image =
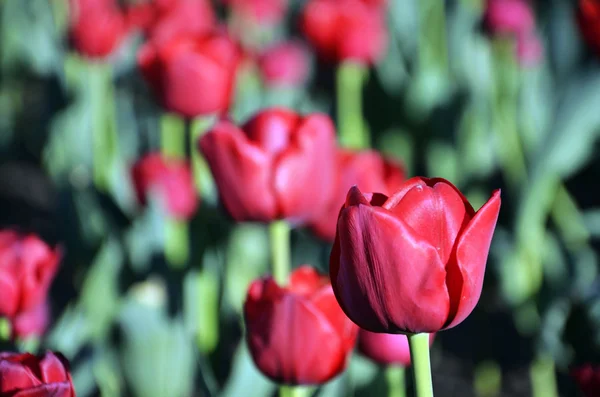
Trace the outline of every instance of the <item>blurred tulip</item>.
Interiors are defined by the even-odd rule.
[[[533,34],[524,35],[517,37],[517,58],[520,64],[525,67],[531,67],[537,65],[541,60],[543,56],[543,48],[542,44],[540,40],[536,35],[532,33]]]
[[[358,338],[358,348],[361,353],[372,360],[383,365],[399,365],[405,367],[409,366],[411,363],[410,349],[408,339],[406,335],[400,334],[374,333],[360,328]],[[435,334],[429,334],[429,341],[430,345],[434,342]]]
[[[33,309],[45,301],[49,287],[57,271],[61,255],[58,249],[53,250],[44,242],[34,235],[23,236],[11,230],[0,231],[0,316],[13,317]]]
[[[254,22],[262,24],[273,25],[279,23],[285,16],[288,5],[288,0],[222,0],[222,3],[227,4],[239,17],[252,19]]]
[[[579,0],[579,5],[577,13],[577,18],[580,30],[584,39],[591,48],[600,56],[600,0]]]
[[[29,397],[43,397],[47,396],[58,397],[75,397],[75,392],[69,371],[67,359],[57,353],[47,352],[42,356],[37,356],[27,353],[0,353],[0,396]]]
[[[484,18],[487,28],[494,34],[500,34],[521,35],[528,34],[534,30],[535,26],[535,22],[533,12],[527,2],[523,0],[488,0]]]
[[[500,207],[500,192],[496,191],[477,213],[456,187],[444,179],[415,177],[404,182],[397,192],[390,197],[377,193],[363,194],[356,186],[351,189],[339,216],[337,233],[330,260],[330,274],[337,299],[348,316],[361,327],[373,332],[400,333],[430,333],[453,327],[461,323],[472,311],[480,298],[488,253]]]
[[[571,375],[574,379],[585,397],[596,397],[600,396],[600,367],[594,366],[587,364],[580,367],[576,368],[571,371]]]
[[[342,372],[346,366],[354,346],[358,329],[344,314],[336,301],[328,279],[306,264],[292,272],[289,286],[281,288],[270,276],[253,282],[250,286],[244,308],[244,316],[246,327],[246,337],[250,351],[256,365],[264,375],[276,382],[291,385],[307,385],[324,383]]]
[[[274,46],[265,51],[261,56],[259,60],[260,70],[264,80],[268,85],[279,86],[300,86],[304,84],[308,78],[309,68],[309,57],[307,49],[301,44],[297,42],[290,41],[281,43]]]
[[[119,7],[116,0],[71,0],[71,23],[69,35],[71,41],[75,49],[84,56],[91,58],[103,58],[109,56],[120,44],[127,34],[127,26],[125,13]]]
[[[195,189],[191,168],[186,161],[177,159],[167,159],[156,153],[147,155],[136,163],[132,169],[132,175],[138,200],[142,204],[146,203],[148,195],[152,192],[157,192],[164,201],[167,210],[171,216],[180,219],[188,219],[192,217],[196,211],[199,203],[199,198]]]
[[[384,159],[375,151],[367,150],[358,152],[344,149],[338,149],[336,155],[337,180],[335,193],[326,207],[309,225],[312,231],[322,239],[331,241],[335,240],[338,215],[343,205],[348,191],[353,185],[357,185],[361,190],[381,192],[387,195],[396,191],[405,179],[405,174],[401,165]]]
[[[261,111],[240,128],[228,121],[221,121],[208,133],[201,138],[200,147],[210,166],[223,203],[233,218],[238,221],[260,221],[267,222],[279,219],[286,219],[293,223],[303,223],[320,213],[329,200],[334,180],[334,159],[335,131],[333,123],[327,116],[320,114],[301,115],[286,109],[274,108]]]
[[[168,41],[162,44],[151,41],[145,44],[138,53],[138,63],[144,76],[165,108],[189,118],[227,111],[231,101],[238,67],[241,57],[239,48],[230,38],[223,34],[215,32],[209,34],[194,36],[182,36]]]
[[[11,319],[11,330],[13,337],[24,339],[30,337],[40,337],[44,335],[48,326],[50,319],[50,310],[47,301],[44,302],[27,311],[20,313],[15,317]]]
[[[305,6],[302,16],[302,29],[305,35],[322,57],[327,60],[337,62],[349,60],[370,64],[377,62],[384,54],[387,42],[387,31],[383,7],[378,5],[376,1],[360,0],[310,0]]]
[[[155,0],[151,2],[142,3],[131,8],[129,12],[130,23],[144,30],[148,39],[153,41],[156,44],[163,44],[176,37],[184,35],[200,35],[208,33],[214,29],[216,24],[216,16],[209,0],[179,0],[159,1]]]

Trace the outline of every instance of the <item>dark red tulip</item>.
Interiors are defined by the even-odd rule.
[[[372,1],[362,0],[310,0],[305,6],[302,16],[302,30],[307,38],[323,58],[330,61],[341,61],[350,60],[368,64],[377,62],[384,55],[387,39],[387,32],[384,14],[384,8]]]
[[[11,318],[33,309],[45,301],[49,287],[57,271],[61,257],[59,250],[50,248],[47,244],[34,235],[20,235],[13,231],[5,230],[0,232],[0,316],[5,316]]]
[[[392,194],[401,184],[405,178],[404,170],[400,164],[385,159],[375,151],[368,150],[359,152],[343,149],[338,149],[336,155],[337,180],[336,185],[336,190],[329,203],[324,209],[309,225],[312,231],[322,239],[333,241],[335,239],[337,222],[339,212],[344,203],[348,191],[353,185],[357,185],[361,190],[381,192],[387,195]]]
[[[518,36],[523,35],[529,35],[535,29],[535,21],[533,12],[528,3],[524,0],[488,0],[484,16],[485,24],[492,34],[505,34]]]
[[[166,205],[167,210],[171,216],[181,219],[188,219],[192,217],[196,211],[199,203],[199,198],[195,189],[193,177],[190,166],[186,161],[177,159],[166,159],[160,154],[150,154],[139,160],[132,168],[132,175],[138,199],[140,203],[145,204],[150,193],[154,192],[158,194]]]
[[[76,397],[69,371],[67,360],[61,355],[57,353],[48,352],[41,356],[37,356],[27,353],[22,354],[14,353],[0,353],[0,396],[13,397]]]
[[[582,36],[587,43],[596,53],[600,55],[600,0],[579,0],[579,5],[577,13],[577,19]]]
[[[115,0],[71,0],[71,23],[69,37],[75,49],[81,54],[90,58],[103,58],[109,56],[120,44],[127,34],[127,26],[125,14],[119,7]]]
[[[275,86],[299,86],[305,83],[308,77],[309,71],[309,57],[307,49],[301,44],[296,42],[291,41],[278,44],[266,50],[260,57],[259,62],[260,70],[264,80],[268,85]]]
[[[186,117],[193,117],[225,112],[229,107],[232,97],[236,74],[241,57],[239,48],[230,38],[223,34],[214,32],[210,34],[195,36],[182,36],[169,41],[161,45],[152,41],[144,45],[138,53],[138,62],[144,76],[165,108],[170,111],[178,113]]]
[[[260,221],[267,222],[278,219],[286,219],[294,223],[302,223],[315,217],[329,201],[334,181],[334,161],[335,131],[333,123],[327,116],[320,114],[301,115],[289,110],[277,108],[262,111],[240,128],[228,121],[222,121],[200,139],[200,147],[210,166],[223,203],[233,218],[239,221]]]
[[[596,397],[600,396],[600,367],[591,365],[592,364],[587,364],[580,367],[576,368],[571,371],[571,375],[574,379],[585,397]]]
[[[309,266],[305,265],[293,271],[288,287],[280,287],[270,276],[253,282],[250,286],[244,308],[244,316],[246,327],[246,337],[251,354],[256,365],[264,375],[279,383],[294,385],[307,385],[324,383],[342,372],[345,368],[354,345],[358,329],[344,314],[336,301],[328,279]]]
[[[336,239],[330,256],[330,275],[336,296],[347,315],[359,326],[373,332],[400,333],[430,333],[453,327],[461,323],[472,311],[480,298],[488,253],[500,207],[500,191],[496,191],[477,213],[456,187],[444,179],[415,177],[404,182],[397,192],[389,197],[379,193],[364,194],[356,187],[352,188],[339,215]]]
[[[222,0],[223,3],[228,5],[240,18],[247,18],[257,23],[272,25],[280,22],[285,16],[288,5],[288,0]]]
[[[383,365],[399,365],[405,367],[409,366],[411,363],[410,349],[408,339],[406,335],[400,334],[374,333],[360,328],[358,339],[358,348],[361,353],[372,360]],[[432,333],[429,338],[431,346],[436,335]]]
[[[33,308],[19,314],[15,317],[11,319],[11,331],[14,338],[41,337],[46,332],[50,319],[50,310],[47,301],[44,301]]]

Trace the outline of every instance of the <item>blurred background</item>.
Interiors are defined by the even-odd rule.
[[[265,224],[234,223],[222,208],[209,175],[197,182],[202,191],[201,203],[181,238],[190,240],[185,267],[168,265],[174,231],[171,219],[153,199],[143,206],[138,203],[130,169],[141,156],[161,149],[161,129],[179,120],[166,114],[138,67],[138,52],[149,36],[144,26],[143,0],[114,1],[110,8],[124,18],[118,23],[96,10],[84,21],[77,20],[77,0],[0,0],[0,223],[2,228],[35,234],[52,246],[61,246],[63,259],[48,296],[50,317],[40,337],[24,335],[15,342],[3,342],[3,350],[59,350],[69,359],[78,396],[271,396],[276,387],[256,370],[244,343],[241,310],[249,283],[269,270],[269,243]],[[519,9],[493,15],[484,0],[391,0],[384,4],[387,41],[384,52],[352,78],[362,78],[362,110],[373,148],[404,164],[407,175],[441,176],[455,183],[478,209],[493,189],[502,188],[503,204],[488,263],[483,293],[476,310],[459,327],[439,333],[432,347],[434,389],[439,396],[580,396],[570,372],[577,366],[600,363],[600,281],[598,271],[600,208],[598,139],[600,132],[600,2],[567,0],[521,1],[534,20],[523,22]],[[321,111],[338,120],[340,96],[335,63],[315,52],[298,22],[306,1],[289,0],[273,19],[251,13],[234,1],[209,3],[216,21],[237,41],[245,54],[227,117],[241,123],[261,108],[278,105],[304,112]],[[387,393],[383,370],[356,352],[345,374],[315,390],[316,396],[372,396]],[[330,246],[302,227],[292,233],[293,266],[308,263],[327,271]],[[266,67],[262,55],[276,44],[291,41],[299,48],[293,55],[283,53]],[[279,84],[288,68],[301,74]],[[95,130],[111,131],[98,141]],[[205,18],[190,12],[189,18]]]

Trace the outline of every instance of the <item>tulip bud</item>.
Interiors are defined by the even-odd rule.
[[[343,208],[339,214],[336,239],[330,256],[330,274],[334,291],[341,306],[349,317],[360,327],[373,332],[398,333],[432,333],[458,325],[471,313],[480,297],[488,254],[500,207],[500,192],[496,191],[477,213],[458,189],[448,181],[440,178],[431,179],[416,177],[405,181],[395,193],[389,197],[379,193],[363,194],[356,186],[350,190]]]
[[[257,221],[268,222],[279,219],[285,219],[293,223],[300,224],[312,219],[323,210],[333,190],[335,133],[333,122],[326,116],[321,114],[300,115],[287,109],[274,108],[261,111],[240,128],[228,121],[220,121],[199,142],[200,148],[210,166],[223,203],[233,218],[238,221]]]
[[[68,366],[68,361],[59,353],[46,352],[43,356],[37,356],[27,353],[20,354],[4,352],[0,354],[0,396],[34,396],[75,397],[75,392]]]
[[[142,204],[146,204],[147,198],[151,191],[156,191],[160,195],[166,205],[166,208],[170,215],[179,219],[188,219],[192,217],[196,211],[199,201],[195,188],[190,165],[185,161],[174,159],[165,159],[159,153],[147,155],[136,163],[132,169],[132,176],[138,200]]]
[[[280,287],[270,276],[256,281],[251,284],[244,307],[244,318],[246,326],[246,337],[252,357],[256,365],[263,374],[276,382],[291,385],[314,385],[326,382],[339,374],[345,369],[355,342],[358,329],[344,314],[337,303],[327,277],[319,274],[310,266],[303,266],[293,271],[288,287]]]

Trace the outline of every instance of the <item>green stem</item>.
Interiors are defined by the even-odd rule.
[[[112,170],[112,161],[115,155],[116,135],[116,130],[114,108],[114,94],[112,84],[112,72],[109,64],[95,63],[88,64],[90,106],[92,113],[93,179],[98,190],[103,191],[107,191],[110,183],[110,173]]]
[[[291,386],[281,385],[279,389],[279,396],[282,397],[303,397],[307,396],[310,392],[310,388],[295,386]]]
[[[200,117],[193,120],[190,127],[190,140],[189,144],[191,156],[192,168],[195,184],[197,189],[200,193],[203,200],[208,199],[209,202],[216,202],[216,192],[211,172],[207,162],[206,161],[199,150],[198,145],[198,141],[203,134],[209,130],[215,121],[215,117]]]
[[[169,265],[174,269],[180,269],[184,267],[189,257],[189,226],[187,221],[168,217],[166,222],[164,255]],[[170,158],[186,159],[188,154],[187,130],[185,120],[175,115],[166,113],[162,115],[160,123],[161,143],[161,152],[165,157]]]
[[[406,397],[405,373],[406,371],[404,367],[395,365],[391,365],[386,368],[385,375],[388,388],[388,397]]]
[[[10,320],[4,317],[0,318],[0,341],[7,341],[11,340],[12,330]]]
[[[409,342],[416,392],[417,397],[433,397],[433,390],[431,373],[429,351],[429,335],[425,333],[407,335]]]
[[[558,397],[557,383],[554,362],[550,356],[540,356],[532,365],[530,372],[532,387],[532,397]]]
[[[337,98],[337,114],[339,131],[341,144],[344,146],[357,149],[371,146],[369,133],[363,118],[362,99],[362,90],[367,74],[367,70],[363,65],[351,62],[344,62],[339,65],[336,78]]]
[[[446,18],[444,1],[434,0],[419,0],[419,52],[418,56],[419,66],[422,69],[436,69],[441,73],[445,75],[448,71],[448,55],[446,35]]]
[[[281,285],[286,285],[288,281],[289,275],[291,269],[290,228],[285,220],[279,220],[271,223],[269,229],[271,245],[272,265],[272,274],[276,282]]]

